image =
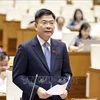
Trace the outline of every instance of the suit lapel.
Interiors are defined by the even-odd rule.
[[[48,66],[46,62],[46,60],[41,47],[39,42],[37,38],[38,37],[35,37],[32,42],[33,42],[33,49],[41,61],[44,65],[46,69],[50,72]]]
[[[53,72],[53,69],[55,66],[57,54],[57,44],[52,38],[51,40],[51,69]]]

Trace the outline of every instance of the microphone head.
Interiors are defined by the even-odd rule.
[[[36,79],[38,76],[38,74],[36,74]]]

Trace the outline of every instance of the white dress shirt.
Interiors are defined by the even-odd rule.
[[[44,43],[46,42],[37,35],[38,40],[40,44],[43,51],[44,54]],[[51,44],[51,41],[50,43],[51,38],[49,38],[48,42],[47,40],[49,50],[51,50],[51,46],[50,48]]]

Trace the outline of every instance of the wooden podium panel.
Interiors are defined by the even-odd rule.
[[[6,100],[6,96],[0,96],[0,100]]]
[[[6,17],[6,15],[4,14],[0,14],[0,47],[4,46],[3,45],[3,22],[5,21]]]
[[[72,0],[66,0],[66,4],[72,4]]]
[[[81,77],[80,76],[78,77],[73,77],[71,85],[68,96],[68,98],[85,98],[86,90],[86,77],[85,76]]]
[[[6,18],[6,15],[4,14],[0,14],[0,30],[3,29],[3,24]]]
[[[69,54],[70,63],[72,71],[73,76],[71,85],[68,97],[67,96],[66,100],[71,100],[71,98],[86,98],[86,74],[89,70],[90,64],[91,66],[90,59],[90,52],[71,52],[67,53]]]
[[[100,5],[100,0],[93,0],[93,5]]]
[[[17,47],[15,48],[18,48],[18,45],[21,44],[21,43],[26,41],[32,38],[34,38],[35,35],[36,37],[36,30],[32,29],[21,29],[18,31],[17,40]]]
[[[4,46],[3,45],[3,43],[2,40],[3,42],[2,36],[3,38],[2,30],[0,30],[0,47]]]
[[[98,98],[98,100],[100,100],[100,69],[96,69],[90,68],[89,72],[90,74],[90,82],[89,93],[89,97],[92,98]]]
[[[69,52],[69,56],[71,68],[72,70],[73,76],[86,76],[86,74],[89,70],[90,64],[91,66],[90,59],[90,52]]]
[[[0,93],[0,100],[6,100],[6,94],[2,93]]]
[[[16,47],[17,35],[18,31],[20,28],[20,22],[16,21],[5,21],[3,27],[3,50],[7,52],[9,55],[14,55],[16,51]]]

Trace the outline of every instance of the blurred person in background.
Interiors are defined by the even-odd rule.
[[[0,94],[5,93],[6,93],[6,88],[7,74],[9,66],[8,68],[8,66],[9,56],[4,52],[0,52]]]
[[[90,36],[90,32],[91,28],[89,24],[90,23],[83,23],[80,28],[78,36],[75,37],[72,41],[69,46],[69,51],[77,51],[75,52],[83,51],[83,49],[84,43],[83,45],[82,40],[85,40],[90,39],[88,40],[94,39]]]
[[[53,39],[61,40],[62,38],[62,34],[65,33],[69,33],[70,31],[70,29],[66,28],[64,25],[65,21],[64,17],[60,16],[56,18],[56,24],[55,28],[54,33],[52,36]]]
[[[76,9],[74,14],[73,19],[71,19],[67,27],[68,28],[71,30],[79,30],[79,29],[83,22],[84,23],[86,21],[83,16],[83,12],[79,9]]]

